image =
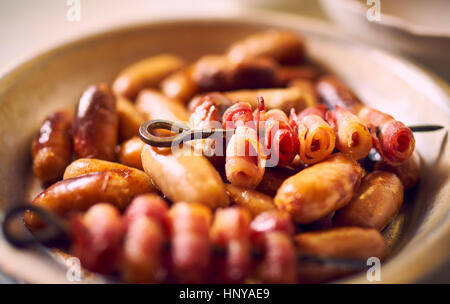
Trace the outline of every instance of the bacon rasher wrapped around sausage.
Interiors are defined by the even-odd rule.
[[[367,126],[362,121],[360,118],[349,111],[337,106],[334,109],[327,113],[327,121],[335,131],[337,136],[336,147],[340,151],[356,160],[366,157],[369,153],[372,147],[372,140],[370,132]]]
[[[236,283],[243,283],[249,272],[251,265],[250,244],[250,224],[251,218],[250,214],[246,209],[239,207],[232,207],[217,210],[215,216],[211,232],[211,238],[214,245],[226,249],[226,253],[224,259],[219,262],[219,276],[218,280],[221,282]]]
[[[298,114],[296,114],[294,109],[291,110],[291,115],[290,119],[292,124],[296,127],[299,141],[299,155],[302,162],[306,164],[314,164],[328,157],[334,150],[336,139],[334,131],[324,119],[326,110],[325,106],[321,105],[318,105],[304,110]]]
[[[228,181],[234,185],[243,186],[251,188],[255,188],[259,183],[264,175],[265,167],[265,162],[264,149],[258,140],[258,136],[255,124],[253,120],[253,115],[251,107],[248,103],[236,103],[225,111],[223,118],[223,127],[226,129],[235,129],[235,133],[231,138],[227,145],[225,170]]]
[[[393,166],[397,166],[409,159],[413,152],[415,147],[415,140],[412,131],[401,122],[394,119],[392,116],[368,107],[362,107],[358,114],[359,117],[366,123],[374,127],[372,128],[373,142],[375,147],[382,157],[385,162]]]
[[[171,250],[172,270],[177,280],[181,283],[200,283],[205,281],[210,264],[211,254],[211,245],[209,237],[212,214],[209,208],[201,204],[180,202],[173,205],[169,212],[172,236],[171,241]]]
[[[263,97],[258,97],[258,108],[255,114],[255,122],[257,122],[259,128],[263,128],[264,138],[264,143],[265,147],[270,154],[270,158],[267,159],[268,164],[270,162],[271,166],[284,166],[290,164],[299,151],[299,140],[294,130],[290,124],[287,115],[282,111],[277,109],[273,109],[266,112]]]
[[[263,252],[263,258],[256,270],[256,276],[264,283],[294,283],[296,279],[296,270],[297,266],[295,246],[292,242],[292,237],[294,230],[290,216],[282,211],[275,210],[271,210],[260,214],[250,223],[252,241],[255,247],[259,249]]]

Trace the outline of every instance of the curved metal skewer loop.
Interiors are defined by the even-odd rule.
[[[214,129],[209,129],[193,130],[188,126],[182,123],[165,120],[151,120],[142,124],[139,131],[141,140],[152,146],[161,147],[168,147],[177,146],[184,142],[196,139],[202,139],[207,138],[214,134],[218,135],[222,137],[234,134],[234,130]],[[152,130],[163,129],[179,134],[171,136],[159,136],[152,134]]]
[[[7,210],[1,225],[3,234],[7,241],[14,246],[22,248],[41,243],[46,244],[57,243],[55,242],[61,243],[67,241],[69,233],[67,225],[61,219],[42,208],[27,204],[22,204],[13,207]],[[32,233],[20,233],[20,231],[13,229],[12,223],[19,218],[22,219],[25,211],[30,211],[36,213],[41,221],[44,223],[44,227]]]

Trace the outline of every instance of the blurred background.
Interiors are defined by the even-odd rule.
[[[450,0],[263,0],[87,0],[0,0],[0,73],[39,52],[90,33],[125,24],[178,17],[230,15],[244,10],[253,9],[269,10],[298,15],[328,23],[335,32],[342,31],[356,41],[390,51],[408,59],[424,67],[449,83],[450,79]],[[0,268],[0,284],[15,281],[2,276]],[[79,4],[80,12],[79,16],[71,10]]]
[[[356,40],[382,48],[409,58],[432,71],[449,82],[450,78],[450,19],[448,14],[450,10],[450,1],[445,0],[261,0],[106,0],[0,0],[0,71],[38,51],[92,32],[127,23],[140,22],[180,16],[185,17],[199,15],[227,15],[246,9],[265,9],[304,16],[330,23],[336,31],[343,31]],[[75,6],[80,3],[80,21],[69,21],[67,15],[70,8]]]

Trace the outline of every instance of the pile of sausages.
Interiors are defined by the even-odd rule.
[[[86,269],[103,274],[118,274],[123,281],[141,283],[151,282],[226,283],[259,282],[271,283],[322,282],[348,274],[351,270],[297,261],[298,253],[314,256],[365,260],[370,257],[385,258],[389,251],[381,232],[397,215],[403,202],[404,191],[415,186],[419,181],[420,158],[414,150],[415,142],[411,130],[391,116],[366,106],[341,80],[308,60],[304,40],[292,32],[271,30],[253,35],[235,43],[222,55],[207,55],[188,65],[180,57],[169,54],[154,56],[132,64],[119,73],[111,87],[106,83],[93,84],[83,93],[74,112],[59,111],[47,117],[32,144],[33,170],[36,176],[50,186],[34,198],[32,203],[66,219],[70,223],[72,243],[70,253],[79,258]],[[186,123],[195,129],[234,129],[231,138],[215,137],[195,140],[182,145],[200,153],[186,153],[186,149],[159,148],[146,145],[137,137],[140,125],[149,119],[162,119]],[[40,229],[45,224],[32,211],[26,211],[23,218],[29,229]],[[155,130],[161,136],[171,135],[169,130]]]

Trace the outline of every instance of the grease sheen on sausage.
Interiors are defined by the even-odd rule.
[[[394,173],[379,171],[375,171],[365,176],[357,194],[348,205],[337,211],[333,219],[334,225],[341,226],[356,226],[375,229],[381,231],[389,224],[398,213],[403,201],[404,188],[399,178]]]
[[[77,106],[77,111],[74,123],[74,132],[73,136],[75,152],[78,158],[95,158],[107,160],[114,160],[115,156],[115,148],[118,138],[118,117],[116,107],[116,100],[109,87],[106,83],[101,83],[91,86],[84,92]]]
[[[117,170],[115,171],[104,171],[85,174],[78,177],[66,179],[58,182],[54,184],[42,192],[33,200],[32,204],[47,210],[61,216],[65,216],[74,211],[82,211],[99,202],[108,202],[114,205],[120,209],[124,209],[136,195],[153,191],[153,186],[149,177],[140,175],[138,176],[130,174],[132,172],[125,170]],[[32,228],[39,227],[41,223],[36,215],[31,212],[26,212],[24,217],[25,223]]]
[[[72,121],[73,115],[67,112],[59,111],[48,116],[42,125],[38,135],[34,138],[32,145],[33,171],[38,178],[44,181],[54,181],[61,178],[67,165],[70,163],[72,156],[72,139],[70,134],[70,130],[72,126]]]
[[[359,187],[362,175],[362,169],[357,162],[346,156],[339,153],[331,156],[327,159],[303,170],[283,182],[276,195],[274,200],[277,207],[290,213],[295,221],[302,224],[310,223],[346,205],[350,200]]]

